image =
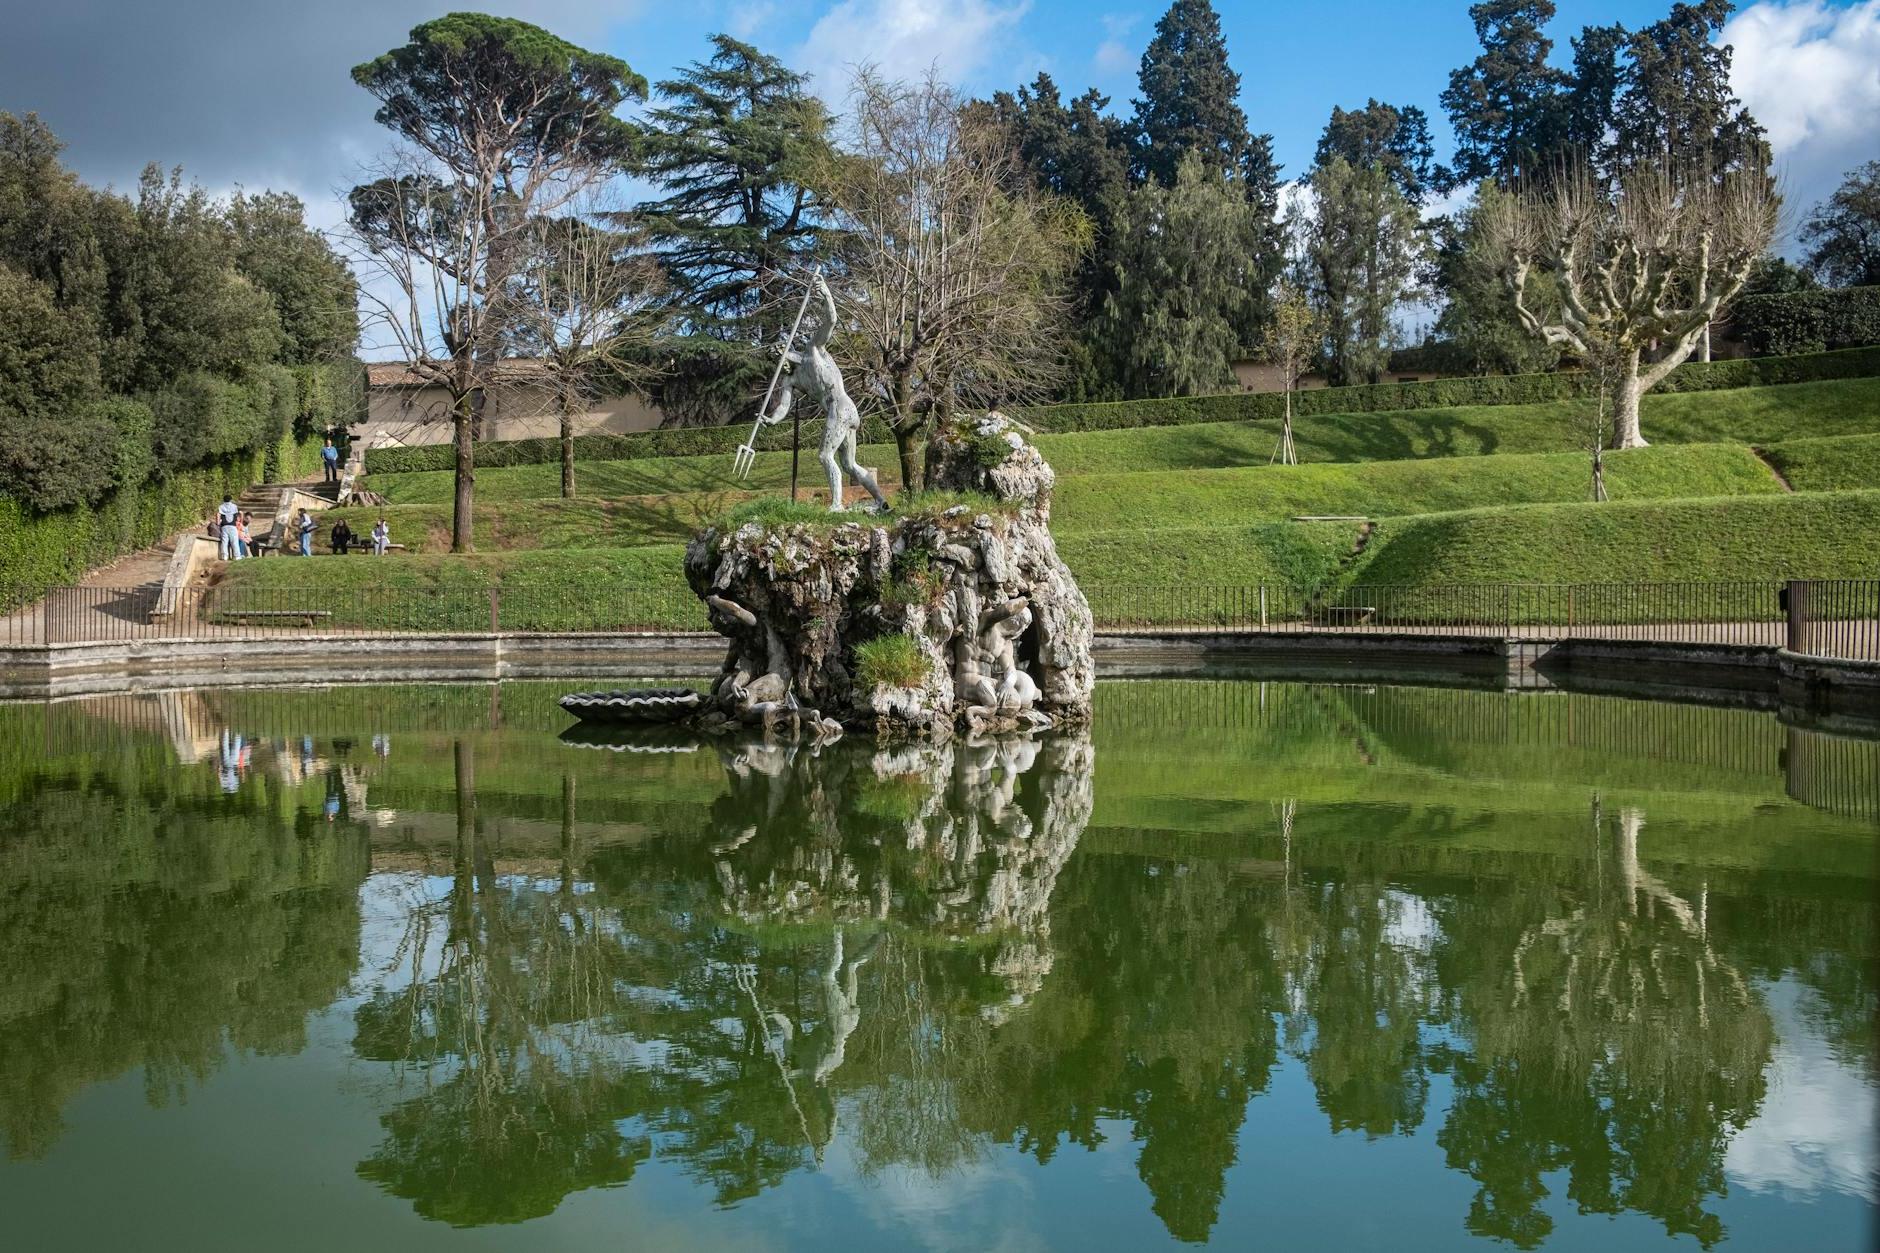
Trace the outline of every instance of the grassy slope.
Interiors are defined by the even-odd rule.
[[[1847,436],[1792,440],[1768,446],[1764,451],[1797,491],[1825,491],[1856,490],[1880,487],[1880,435],[1851,435]]]
[[[1880,490],[1696,500],[1614,502],[1482,509],[1393,519],[1382,522],[1351,578],[1369,584],[1456,584],[1552,582],[1728,580],[1871,575],[1877,564],[1874,536],[1880,535]]]
[[[1064,534],[1110,530],[1243,524],[1253,520],[1281,520],[1299,515],[1350,514],[1381,516],[1438,512],[1481,506],[1586,500],[1590,490],[1588,458],[1580,453],[1202,470],[1173,474],[1082,475],[1066,478],[1057,490],[1053,527]],[[1782,491],[1776,479],[1744,445],[1693,445],[1660,447],[1613,454],[1607,460],[1608,489],[1613,499],[1770,494]]]
[[[1064,536],[1107,531],[1240,526],[1310,514],[1400,515],[1492,505],[1574,501],[1588,493],[1587,458],[1579,452],[1409,461],[1238,468],[1187,472],[1070,476],[1058,486],[1053,530]],[[477,546],[485,550],[622,547],[681,541],[740,497],[727,493],[692,493],[602,501],[589,499],[502,500],[481,502],[475,514]],[[1659,447],[1610,455],[1607,484],[1614,499],[1761,494],[1781,491],[1775,476],[1743,445],[1688,445]],[[323,548],[331,521],[344,517],[356,531],[366,531],[380,514],[388,517],[395,539],[416,551],[444,551],[448,546],[449,508],[443,505],[400,505],[374,509],[334,510],[324,520],[316,543]]]
[[[249,597],[248,608],[325,608],[334,612],[330,625],[403,625],[461,629],[487,629],[489,587],[499,588],[505,628],[577,629],[627,625],[704,627],[681,570],[682,548],[673,544],[634,548],[601,548],[483,553],[454,557],[444,554],[395,554],[382,560],[369,557],[272,558],[230,566],[222,586]],[[1355,526],[1336,524],[1309,526],[1279,524],[1064,537],[1059,550],[1078,577],[1093,587],[1172,583],[1246,586],[1265,582],[1315,585],[1331,577],[1354,541]]]
[[[1363,461],[1572,451],[1580,448],[1584,403],[1558,402],[1537,405],[1485,406],[1302,418],[1295,423],[1295,439],[1304,462]],[[1643,404],[1643,431],[1656,443],[1732,442],[1761,444],[1796,438],[1880,431],[1880,378],[1645,397]],[[1061,476],[1266,465],[1273,451],[1277,426],[1270,422],[1198,424],[1038,437],[1038,445]],[[761,454],[748,481],[733,480],[726,455],[581,463],[577,488],[583,496],[616,497],[672,492],[766,490],[788,485],[789,454]],[[559,468],[553,464],[483,470],[478,476],[479,501],[552,497],[559,493]],[[451,478],[448,472],[372,476],[368,484],[396,503],[449,503]],[[893,479],[894,451],[885,445],[862,449],[862,462],[882,468],[885,482]],[[802,483],[814,487],[820,470],[811,454],[804,459]]]

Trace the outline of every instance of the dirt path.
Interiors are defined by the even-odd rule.
[[[1751,451],[1765,466],[1780,485],[1783,491],[1791,493],[1796,491],[1776,464],[1769,457],[1763,448],[1752,446]]]

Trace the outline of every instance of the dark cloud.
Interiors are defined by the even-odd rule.
[[[439,0],[20,0],[0,23],[0,111],[36,111],[67,142],[66,160],[89,181],[130,187],[146,162],[183,166],[188,176],[215,189],[238,184],[295,191],[309,201],[314,217],[330,220],[332,190],[350,184],[359,162],[384,145],[385,135],[372,121],[372,100],[349,80],[350,67],[402,42],[412,26],[456,7]],[[595,46],[632,14],[632,5],[588,0],[518,0],[500,11],[547,26],[567,38]]]

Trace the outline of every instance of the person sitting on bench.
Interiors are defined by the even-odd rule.
[[[332,529],[330,537],[333,553],[337,555],[346,555],[353,544],[354,536],[348,524],[343,519],[336,522]]]
[[[371,542],[374,555],[381,556],[385,555],[389,542],[389,529],[386,519],[381,516],[378,520],[371,533]]]

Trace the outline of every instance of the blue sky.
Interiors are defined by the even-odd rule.
[[[317,222],[335,222],[340,191],[384,143],[368,98],[347,79],[347,67],[398,43],[409,26],[451,8],[449,0],[61,0],[12,6],[0,44],[0,110],[38,110],[69,143],[68,159],[87,179],[127,186],[145,161],[178,164],[210,188],[277,187],[301,194]],[[1165,4],[1151,0],[735,0],[519,0],[487,7],[540,23],[572,40],[617,53],[655,81],[705,52],[708,33],[728,29],[816,75],[818,87],[837,104],[848,65],[867,59],[898,75],[916,74],[931,64],[974,94],[1017,86],[1045,68],[1071,93],[1095,84],[1127,113],[1140,55]],[[1425,108],[1439,133],[1439,157],[1449,158],[1448,134],[1437,100],[1451,69],[1476,55],[1465,1],[1318,0],[1307,4],[1227,0],[1217,3],[1251,122],[1271,134],[1288,178],[1302,174],[1330,108],[1376,98]],[[1794,205],[1805,209],[1858,161],[1880,156],[1880,0],[1760,0],[1740,10],[1729,31],[1737,50],[1737,88],[1770,130]],[[1670,0],[1560,0],[1552,34],[1563,62],[1569,37],[1587,23],[1646,24],[1668,11]]]

